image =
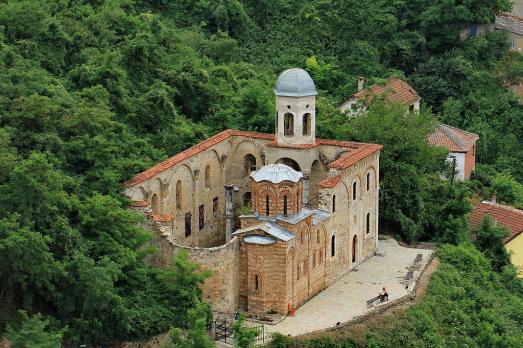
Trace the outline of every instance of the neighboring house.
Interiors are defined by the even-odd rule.
[[[213,273],[203,286],[204,299],[218,312],[232,313],[240,310],[259,313],[276,312],[283,314],[300,306],[340,277],[374,255],[378,244],[378,227],[379,167],[380,145],[316,138],[316,91],[314,82],[307,72],[301,69],[290,69],[280,74],[275,87],[275,134],[233,130],[226,130],[144,171],[125,183],[125,193],[133,202],[133,207],[147,216],[146,227],[153,231],[154,239],[151,246],[157,250],[148,261],[166,268],[179,250],[186,250],[190,259]]]
[[[484,216],[488,214],[492,217],[497,224],[507,227],[510,231],[510,235],[505,239],[505,246],[508,251],[512,252],[511,259],[513,264],[523,270],[523,210],[517,209],[513,207],[487,201],[483,201],[477,205],[469,218],[473,233],[477,230]],[[523,275],[521,270],[519,275]]]
[[[419,111],[421,98],[413,88],[406,82],[398,78],[392,77],[383,85],[378,84],[366,89],[363,88],[364,81],[363,78],[359,78],[358,83],[358,92],[353,95],[340,106],[341,111],[352,113],[364,109],[366,104],[370,103],[375,96],[385,96],[387,100],[402,104],[408,107],[410,111]]]
[[[491,24],[473,24],[468,27],[461,30],[460,33],[460,41],[464,41],[469,38],[473,37],[482,36],[486,34],[487,33],[492,31],[494,26]]]
[[[441,123],[433,133],[429,134],[429,144],[433,146],[438,146],[443,147],[449,150],[448,160],[455,167],[455,179],[462,180],[470,178],[470,176],[475,167],[476,144],[479,139],[479,135],[472,133]]]
[[[506,31],[509,36],[511,44],[511,49],[515,51],[521,52],[523,48],[523,17],[514,14],[506,13],[501,13],[496,16],[495,25],[495,29]]]

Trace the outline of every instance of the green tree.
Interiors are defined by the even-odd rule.
[[[30,317],[23,311],[18,311],[22,319],[21,324],[17,327],[8,326],[6,336],[9,340],[13,348],[28,348],[32,347],[51,348],[57,348],[61,347],[62,335],[62,331],[53,331],[49,330],[49,321],[44,319],[40,313],[38,313]]]
[[[198,302],[195,307],[188,310],[187,315],[187,327],[183,329],[181,328],[172,328],[170,332],[170,341],[166,346],[166,348],[208,348],[214,347],[214,343],[210,338],[208,334],[209,320],[212,316],[209,306],[203,302]]]
[[[509,234],[509,231],[504,227],[499,227],[491,216],[487,214],[483,219],[477,229],[475,244],[479,250],[480,250],[491,260],[493,269],[498,272],[499,272],[506,266],[510,264],[510,257],[504,245],[505,239]]]
[[[254,342],[255,344],[256,339],[260,333],[258,329],[254,327],[248,327],[245,323],[245,317],[243,313],[241,313],[238,318],[238,319],[234,321],[233,326],[233,337],[235,342],[234,347],[243,348],[250,348],[254,347]]]

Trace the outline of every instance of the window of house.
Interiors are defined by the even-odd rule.
[[[257,291],[260,289],[260,281],[259,276],[260,275],[256,274],[254,276],[254,290]]]
[[[332,212],[335,212],[336,210],[336,195],[333,195],[332,202]]]
[[[371,176],[370,172],[367,173],[366,182],[366,190],[369,191],[370,187],[370,182]]]
[[[253,155],[249,154],[247,154],[244,158],[244,176],[248,176],[254,171],[256,171],[256,159]]]
[[[200,205],[199,208],[199,228],[200,230],[204,228],[205,223],[204,214],[204,205]]]
[[[303,115],[303,136],[310,136],[311,134],[311,126],[312,128],[311,121],[311,114],[309,113],[307,113]]]
[[[409,107],[409,111],[412,112],[414,111],[414,104],[411,104]]]
[[[190,212],[189,212],[185,214],[185,237],[187,237],[191,235],[192,229],[191,231],[192,220],[192,216]]]
[[[210,165],[207,165],[205,169],[205,187],[210,188]]]
[[[176,208],[178,209],[182,209],[182,199],[183,201],[182,192],[182,185],[180,180],[179,180],[176,185]]]
[[[156,193],[152,195],[151,202],[152,213],[155,215],[159,214],[159,207],[158,196]]]
[[[283,210],[283,212],[285,216],[288,215],[288,199],[287,195],[284,195]]]
[[[213,213],[217,213],[219,208],[219,201],[218,197],[214,197],[216,198],[213,198]]]
[[[334,257],[335,255],[335,236],[334,234],[331,238],[331,257]]]
[[[245,192],[243,196],[243,206],[247,207],[251,207],[252,205],[252,196],[251,192]]]
[[[294,134],[294,115],[291,113],[285,113],[284,116],[284,135],[287,136],[293,136]]]
[[[357,196],[357,182],[354,182],[353,184],[353,188],[352,192],[353,190],[352,194],[353,200],[356,200]]]
[[[270,211],[270,202],[269,197],[270,196],[266,195],[266,215],[269,215]]]
[[[370,213],[367,213],[366,218],[366,233],[369,234],[370,232]]]

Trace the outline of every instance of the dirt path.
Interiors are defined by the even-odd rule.
[[[325,332],[313,333],[301,336],[298,338],[309,339],[326,335],[334,338],[339,337],[348,337],[353,339],[359,343],[364,343],[367,331],[379,330],[383,330],[395,321],[403,318],[407,310],[414,304],[420,303],[427,289],[429,283],[432,276],[439,266],[439,260],[436,256],[426,267],[419,280],[414,299],[408,300],[396,306],[388,308],[382,312],[371,315],[370,317],[361,322],[348,325],[339,329]]]

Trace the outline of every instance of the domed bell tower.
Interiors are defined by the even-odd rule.
[[[293,68],[285,71],[278,78],[274,90],[276,97],[276,140],[279,145],[290,145],[315,144],[315,105],[317,92],[313,80],[305,70],[297,68]]]

